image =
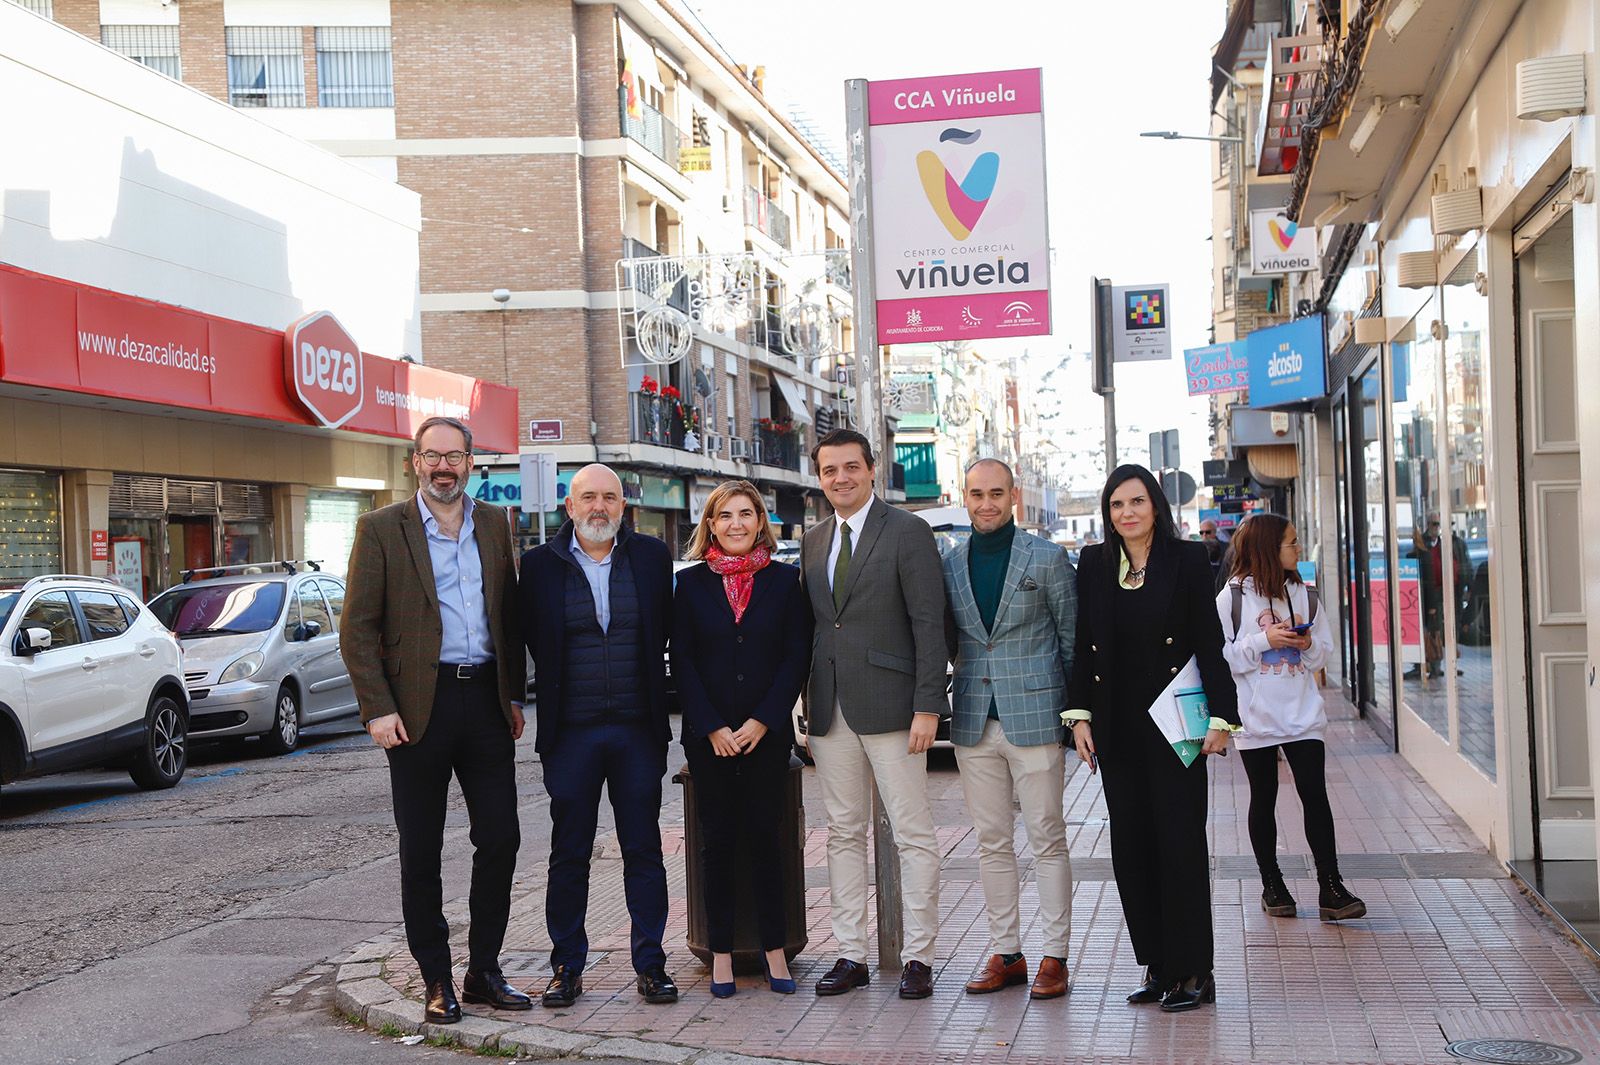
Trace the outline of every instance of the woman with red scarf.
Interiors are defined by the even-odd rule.
[[[735,920],[734,858],[741,851],[750,854],[758,928],[771,990],[789,995],[796,989],[784,954],[785,932],[780,835],[783,797],[791,749],[790,716],[810,667],[812,618],[796,567],[771,560],[776,543],[760,492],[746,480],[724,482],[710,494],[685,557],[703,563],[678,573],[670,657],[683,717],[682,739],[696,789],[708,941],[713,956],[711,992],[721,999],[735,994],[732,959]]]

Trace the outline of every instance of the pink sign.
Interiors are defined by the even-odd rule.
[[[868,85],[869,159],[878,342],[885,344],[1039,335],[1050,333],[1049,278],[1041,71],[1029,69],[875,82]]]

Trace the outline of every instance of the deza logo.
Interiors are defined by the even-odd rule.
[[[994,191],[999,171],[1000,156],[992,151],[982,152],[966,169],[965,176],[958,181],[950,169],[950,162],[932,150],[924,150],[917,155],[917,165],[923,188],[930,205],[953,238],[958,241],[966,241],[978,223]],[[981,137],[981,130],[968,130],[952,127],[944,130],[939,137],[940,144],[953,144],[958,147],[949,151],[952,156],[968,155],[960,148],[974,145]]]
[[[1304,363],[1302,355],[1298,352],[1293,350],[1288,343],[1283,343],[1276,354],[1271,356],[1267,365],[1267,377],[1274,380],[1283,377],[1300,374],[1303,370]]]
[[[285,375],[289,387],[318,422],[329,428],[338,428],[360,411],[364,400],[363,364],[359,346],[330,312],[320,311],[299,319],[285,331]]]

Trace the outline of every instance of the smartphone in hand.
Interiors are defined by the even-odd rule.
[[[1299,636],[1304,636],[1312,629],[1312,622],[1306,622],[1291,627],[1292,632]]]

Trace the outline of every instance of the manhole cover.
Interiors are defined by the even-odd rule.
[[[1446,1049],[1453,1056],[1474,1062],[1499,1063],[1506,1065],[1570,1065],[1584,1060],[1583,1055],[1572,1049],[1563,1046],[1530,1040],[1503,1038],[1458,1040],[1448,1043]]]

